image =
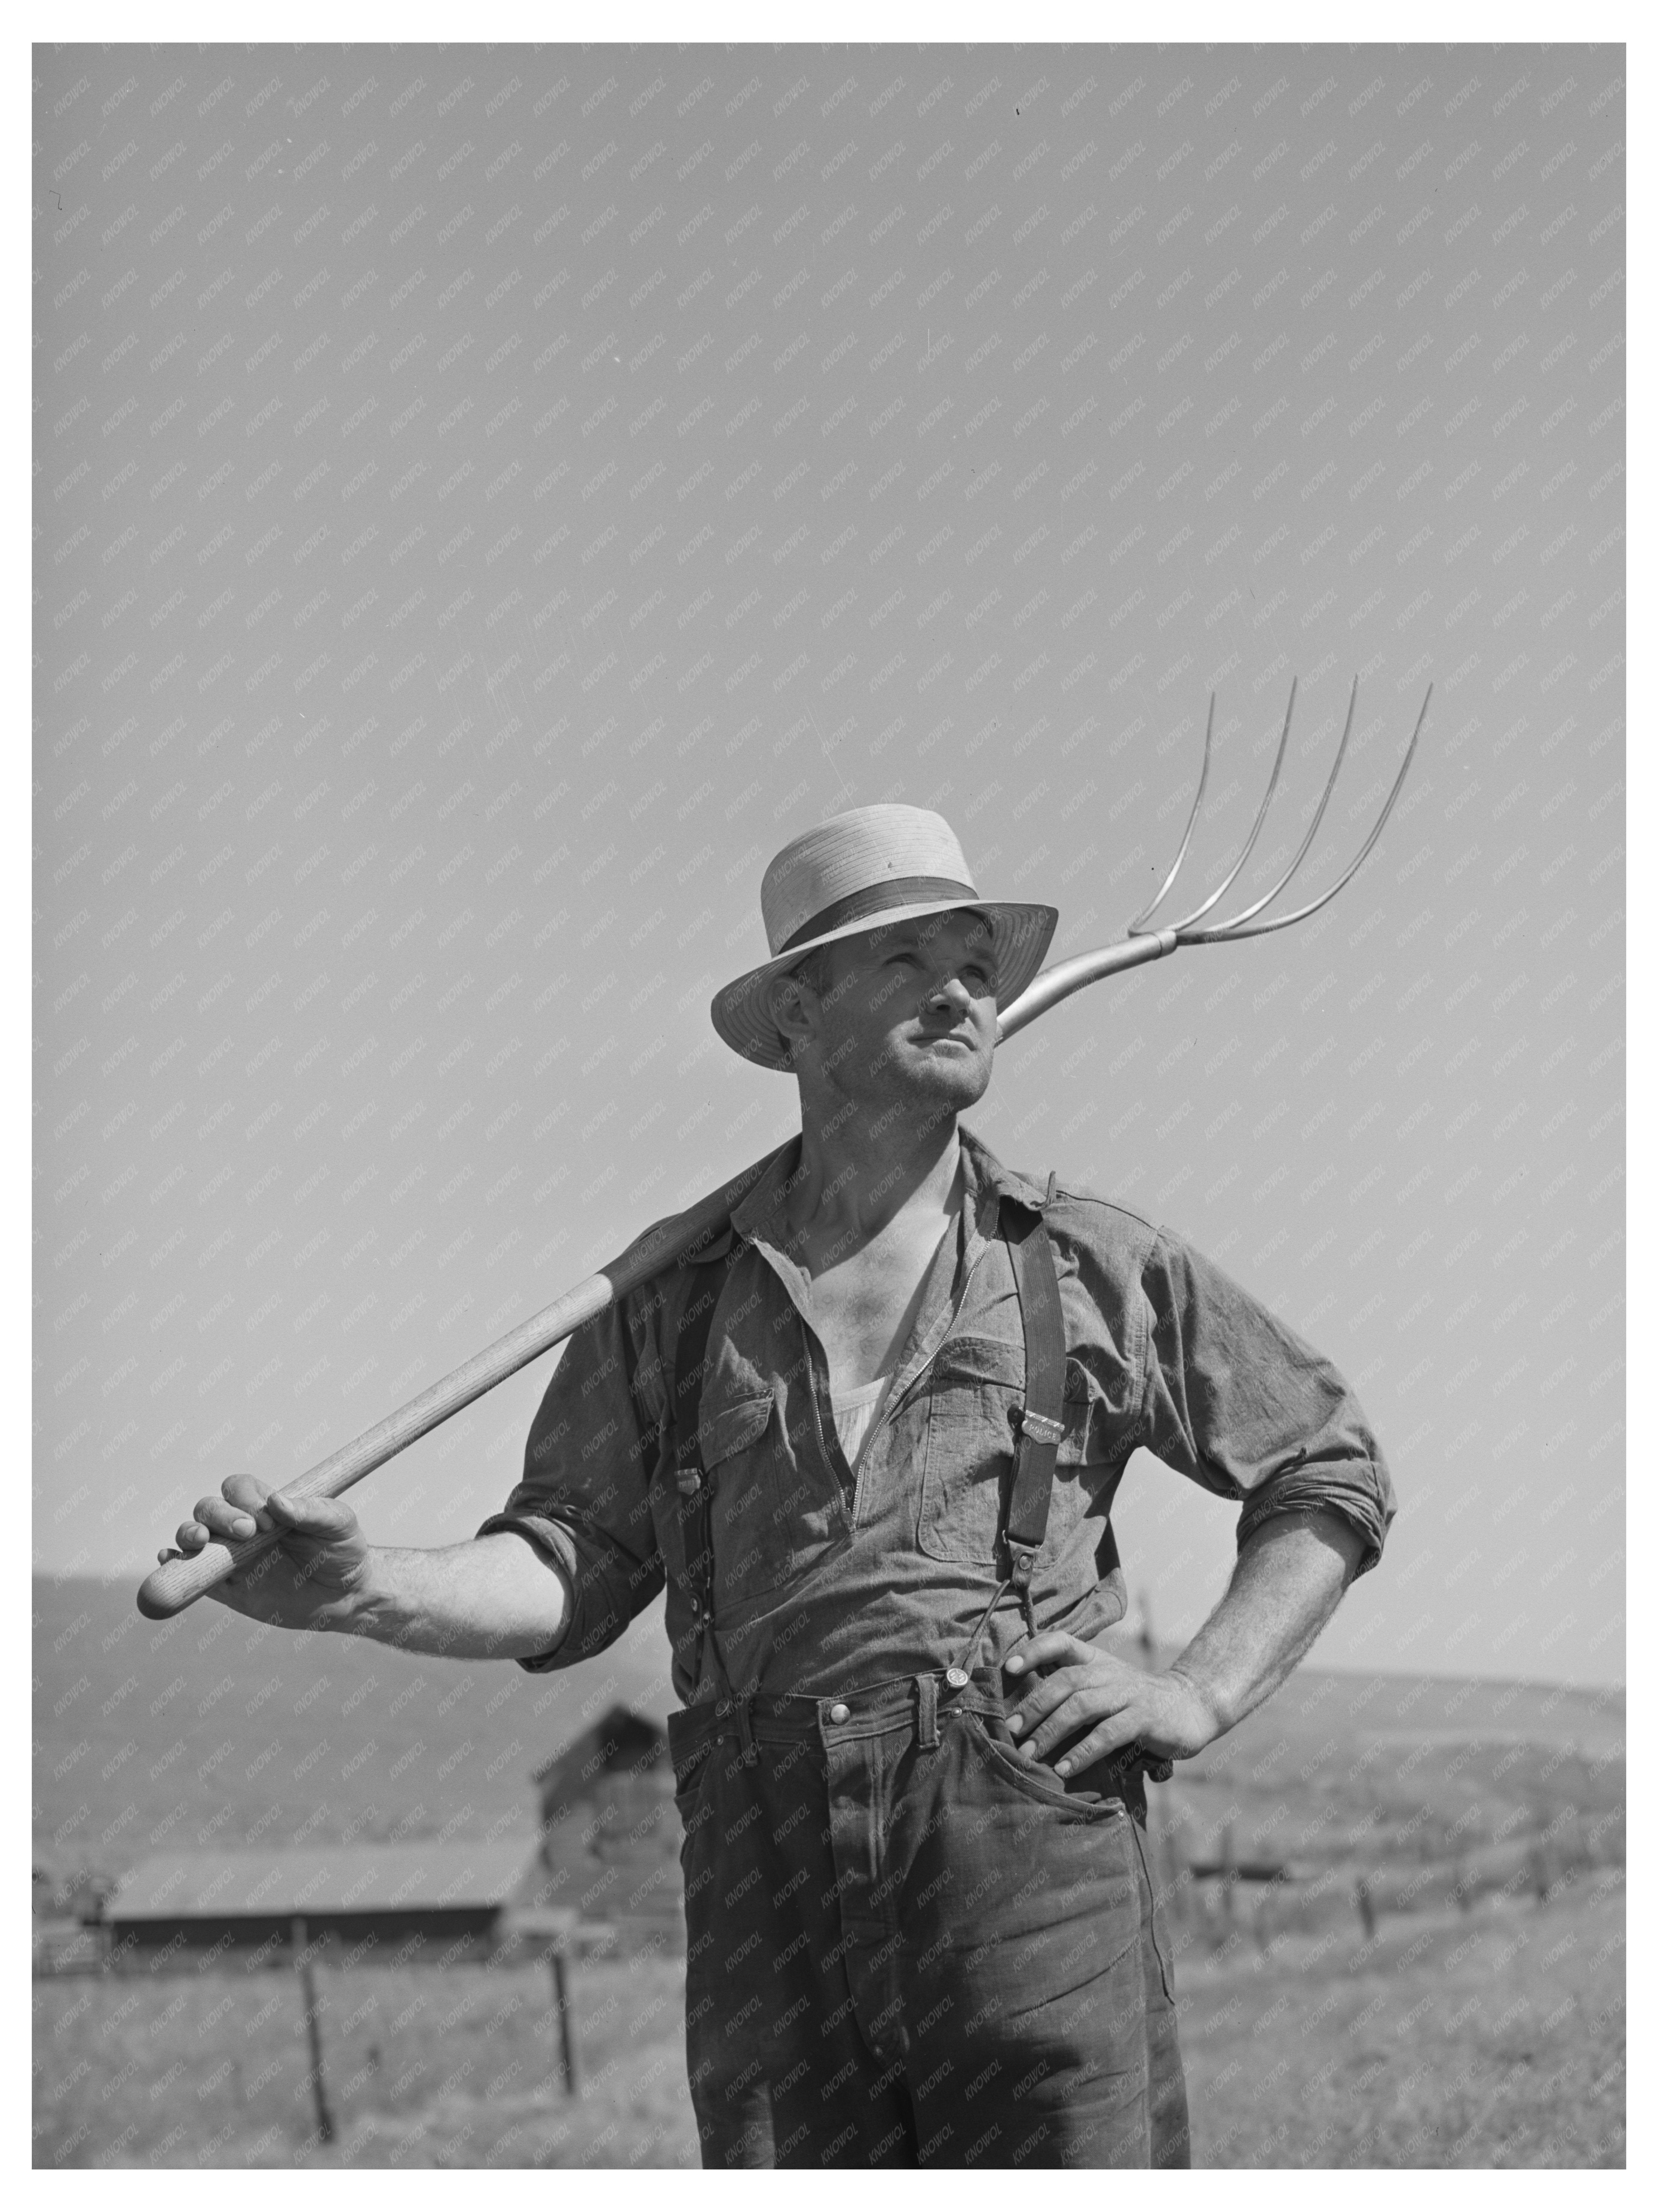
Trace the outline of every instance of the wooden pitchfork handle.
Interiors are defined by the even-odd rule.
[[[762,1158],[683,1212],[653,1225],[613,1261],[338,1450],[281,1488],[294,1497],[337,1497],[667,1267],[726,1230],[732,1208],[769,1167],[775,1154]],[[137,1609],[149,1619],[171,1618],[234,1571],[239,1571],[277,1547],[281,1532],[270,1531],[244,1540],[212,1538],[199,1553],[173,1557],[150,1573],[138,1589]]]
[[[650,1227],[618,1257],[349,1443],[282,1487],[287,1495],[335,1498],[649,1279],[726,1230],[732,1209],[780,1156],[770,1153],[684,1212]],[[198,1553],[173,1558],[149,1573],[138,1591],[137,1609],[149,1620],[171,1618],[234,1571],[240,1571],[277,1547],[281,1532],[270,1531],[244,1540],[213,1537]],[[1094,973],[1067,978],[1057,996],[1052,989],[1058,969],[1038,979],[998,1026],[1004,1036],[1095,976]],[[1174,948],[1172,932],[1110,947],[1111,969],[1135,965]]]
[[[725,1231],[732,1209],[780,1156],[774,1152],[685,1210],[652,1226],[612,1261],[345,1446],[282,1488],[292,1497],[336,1497],[690,1251]],[[1379,836],[1405,780],[1425,719],[1431,685],[1395,781],[1359,854],[1330,889],[1306,906],[1274,920],[1255,920],[1299,868],[1325,809],[1351,735],[1357,691],[1356,678],[1345,726],[1319,808],[1289,868],[1268,894],[1224,924],[1198,927],[1238,873],[1260,834],[1283,763],[1297,691],[1294,683],[1268,789],[1245,846],[1219,888],[1181,922],[1153,932],[1144,928],[1149,908],[1118,943],[1064,960],[1044,970],[999,1018],[999,1041],[1004,1041],[1072,994],[1096,980],[1169,955],[1183,945],[1222,942],[1292,925],[1329,902],[1357,871]],[[137,1594],[138,1610],[149,1620],[170,1619],[223,1579],[277,1548],[281,1534],[272,1530],[244,1540],[211,1538],[200,1552],[168,1559],[147,1576]],[[1177,859],[1152,908],[1169,894],[1187,849],[1208,780],[1214,718],[1212,696],[1202,769],[1193,805]]]
[[[770,1153],[684,1212],[650,1227],[618,1257],[349,1443],[282,1487],[286,1495],[335,1498],[649,1279],[726,1229],[732,1209],[780,1156]],[[198,1553],[173,1558],[148,1575],[137,1595],[138,1610],[149,1619],[171,1618],[234,1571],[240,1571],[277,1547],[281,1532],[270,1531],[244,1540],[213,1537]],[[1046,972],[998,1024],[1004,1037],[1096,975],[1143,963],[1174,949],[1173,933],[1127,941]],[[1109,964],[1072,977],[1070,970],[1109,957]]]

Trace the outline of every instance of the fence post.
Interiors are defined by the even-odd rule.
[[[1235,1927],[1236,1914],[1236,1879],[1233,1825],[1229,1820],[1224,1827],[1222,1841],[1222,1869],[1221,1878],[1224,1920],[1229,1930]]]
[[[335,2128],[326,2094],[319,2019],[313,1965],[307,1945],[307,1923],[302,1916],[295,1916],[292,1923],[292,1942],[302,1991],[319,2139],[325,2145],[335,2141]]]
[[[1536,1903],[1540,1907],[1546,1905],[1552,1884],[1552,1871],[1548,1844],[1544,1841],[1533,1845],[1531,1856],[1530,1875]]]
[[[574,2032],[568,1987],[567,1958],[562,1944],[556,1944],[551,1948],[550,1956],[555,2004],[557,2018],[560,2057],[565,2094],[573,2096],[577,2093],[577,2074]]]
[[[1186,1894],[1180,1832],[1175,1820],[1169,1819],[1164,1827],[1163,1836],[1163,1869],[1169,1911],[1176,1920],[1183,1923],[1187,1916],[1188,1899]]]

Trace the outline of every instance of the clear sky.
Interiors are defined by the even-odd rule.
[[[1302,687],[1284,789],[1241,890],[1263,888],[1295,849],[1360,676],[1355,739],[1307,878],[1327,884],[1380,805],[1430,678],[1435,698],[1412,782],[1371,862],[1315,924],[1100,985],[1008,1044],[978,1128],[1015,1165],[1072,1176],[1184,1231],[1326,1349],[1354,1380],[1389,1455],[1403,1508],[1384,1565],[1352,1595],[1323,1649],[1346,1663],[1613,1680],[1623,1665],[1624,63],[1619,48],[68,48],[34,55],[35,1565],[135,1575],[197,1495],[240,1465],[281,1478],[322,1456],[795,1124],[793,1086],[729,1054],[707,1022],[713,988],[764,956],[757,880],[785,839],[843,805],[900,798],[949,815],[985,891],[1056,903],[1064,952],[1117,936],[1173,858],[1216,690],[1216,769],[1188,878],[1224,866],[1264,787],[1292,674]],[[510,1486],[545,1360],[355,1493],[370,1533],[410,1543],[466,1535]],[[1232,1517],[1142,1457],[1118,1515],[1126,1571],[1163,1636],[1196,1626],[1226,1570]]]

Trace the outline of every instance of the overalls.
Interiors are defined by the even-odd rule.
[[[932,1670],[834,1696],[733,1697],[714,1638],[709,1486],[700,1462],[699,1414],[709,1328],[726,1271],[710,1265],[682,1321],[669,1395],[691,1611],[701,1629],[702,1697],[670,1717],[688,1922],[687,2063],[705,2166],[1184,2166],[1190,2162],[1168,1948],[1154,1907],[1143,1833],[1146,1757],[1135,1747],[1064,1782],[1048,1764],[1018,1759],[1007,1728],[999,1671],[974,1663],[986,1621],[1010,1591],[1030,1619],[1030,1573],[1046,1526],[1062,1417],[1066,1346],[1054,1254],[1041,1216],[1004,1197],[998,1223],[1011,1261],[1024,1334],[1026,1386],[997,1586],[969,1644]]]

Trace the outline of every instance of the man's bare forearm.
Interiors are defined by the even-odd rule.
[[[1313,1512],[1303,1516],[1275,1518],[1265,1523],[1241,1552],[1229,1588],[1211,1617],[1169,1670],[1188,1684],[1210,1709],[1218,1735],[1233,1727],[1283,1683],[1329,1620],[1364,1553],[1364,1540],[1349,1523],[1333,1513]]]
[[[407,1650],[454,1658],[507,1659],[544,1655],[559,1643],[567,1624],[567,1594],[562,1578],[527,1540],[508,1531],[497,1531],[465,1543],[432,1550],[371,1547],[363,1577],[337,1627]]]

